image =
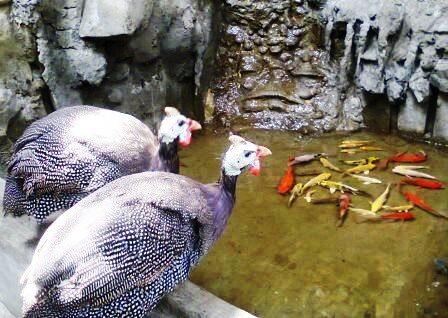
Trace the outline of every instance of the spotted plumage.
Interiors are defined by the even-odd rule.
[[[154,135],[149,128],[133,116],[109,110],[88,106],[74,106],[61,109],[30,125],[14,146],[13,154],[8,167],[8,175],[5,189],[4,204],[6,213],[17,215],[28,214],[42,222],[51,212],[67,209],[89,194],[121,176],[151,170],[179,173],[179,162],[177,152],[177,141],[185,134],[190,138],[188,123],[192,121],[178,113],[176,109],[170,108],[171,112],[162,123],[158,138]],[[159,144],[159,138],[167,141]],[[178,122],[186,124],[178,126]]]
[[[240,171],[253,164],[261,156],[269,154],[267,148],[248,143],[244,146],[230,147],[224,159],[220,182],[214,184],[204,185],[186,177],[164,172],[147,172],[126,176],[111,182],[82,200],[67,211],[53,223],[45,233],[37,247],[31,263],[21,279],[24,317],[32,318],[95,317],[143,317],[146,312],[154,308],[159,300],[187,277],[190,270],[209,249],[223,231],[233,207],[235,196],[235,186],[238,175],[227,175],[227,165]],[[247,150],[252,155],[246,156]]]

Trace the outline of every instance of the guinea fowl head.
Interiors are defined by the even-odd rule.
[[[237,135],[231,135],[229,138],[231,145],[224,155],[223,164],[223,171],[228,176],[238,176],[246,167],[252,175],[258,175],[260,171],[260,158],[273,154],[268,148],[254,144]]]
[[[178,138],[180,146],[188,146],[191,141],[192,131],[202,129],[201,125],[196,121],[186,117],[181,114],[176,108],[170,107],[165,107],[166,117],[162,120],[158,135],[160,142],[168,144],[171,143]]]

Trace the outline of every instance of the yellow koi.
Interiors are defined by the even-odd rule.
[[[363,151],[357,148],[353,148],[355,149],[341,149],[340,152],[343,153],[354,154],[360,152],[361,152]]]
[[[372,143],[371,141],[363,141],[349,140],[345,140],[347,141],[343,141],[339,146],[339,148],[345,149],[356,148],[368,145]]]
[[[384,149],[379,147],[369,146],[361,146],[360,149],[364,151],[384,151]]]
[[[288,207],[291,207],[296,198],[300,195],[303,184],[301,183],[297,183],[293,188],[291,191],[291,195],[288,202]]]
[[[366,164],[357,166],[353,168],[348,169],[343,173],[346,174],[357,174],[363,172],[364,174],[368,174],[370,170],[372,170],[377,166],[371,162]]]
[[[373,157],[364,158],[362,159],[341,161],[344,162],[345,164],[352,165],[363,165],[368,163],[372,163],[377,161],[381,159],[380,158],[371,156]]]
[[[387,186],[386,190],[372,203],[371,204],[371,212],[375,213],[379,211],[387,200],[389,192],[390,186],[390,182]]]
[[[306,190],[313,186],[318,184],[323,181],[328,179],[332,176],[331,175],[330,173],[321,173],[321,174],[311,179],[306,183],[305,184],[300,191],[299,195],[300,194],[304,193],[305,191]]]
[[[332,181],[324,180],[319,183],[319,185],[328,188],[330,191],[330,193],[334,193],[337,190],[341,192],[342,193],[344,193],[344,191],[348,191],[353,193],[357,193],[359,190],[357,189],[342,183]]]
[[[372,143],[373,143],[373,141],[367,140],[345,140],[341,142],[343,143],[341,144],[361,144],[366,145]]]
[[[325,167],[338,172],[342,172],[340,168],[337,167],[333,164],[327,159],[323,157],[322,157],[318,160],[320,160],[321,164]]]

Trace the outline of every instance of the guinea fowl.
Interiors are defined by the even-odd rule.
[[[191,142],[191,131],[202,128],[199,123],[180,114],[175,108],[165,107],[166,116],[162,121],[157,138],[147,126],[133,116],[110,110],[89,106],[72,106],[54,112],[30,125],[14,145],[13,154],[8,167],[8,175],[5,188],[4,203],[5,212],[19,216],[25,214],[32,216],[40,223],[53,212],[66,210],[89,194],[121,176],[151,170],[179,173],[178,144],[185,146]]]
[[[180,282],[186,279],[190,270],[209,249],[223,231],[233,208],[235,197],[235,188],[238,175],[246,168],[256,176],[260,169],[260,157],[271,154],[269,149],[254,144],[238,136],[230,136],[231,145],[225,154],[222,162],[221,177],[218,183],[205,185],[184,176],[161,172],[145,172],[123,177],[110,183],[81,201],[56,220],[45,233],[38,245],[30,265],[21,278],[24,317],[43,317],[50,318],[73,317],[141,317],[154,308],[160,299],[169,292]]]

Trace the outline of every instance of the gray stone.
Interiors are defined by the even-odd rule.
[[[423,102],[430,94],[430,88],[429,81],[426,76],[422,69],[420,69],[414,73],[409,81],[409,86],[413,92],[416,99],[419,103]]]
[[[444,93],[439,93],[437,104],[437,108],[436,115],[433,132],[433,137],[445,142],[448,143],[448,94]]]
[[[438,88],[443,92],[448,93],[448,59],[444,59],[446,60],[439,60],[436,65],[434,70],[430,77],[431,83],[432,84]]]
[[[422,103],[418,103],[412,92],[408,91],[405,103],[400,108],[398,116],[398,128],[400,131],[417,133],[418,134],[423,134],[425,129],[426,121],[428,106],[427,102]]]
[[[81,37],[107,37],[119,35],[129,35],[134,33],[141,24],[146,13],[148,13],[146,5],[150,2],[145,0],[116,0],[112,1],[106,0],[86,0],[85,2],[79,33]]]

